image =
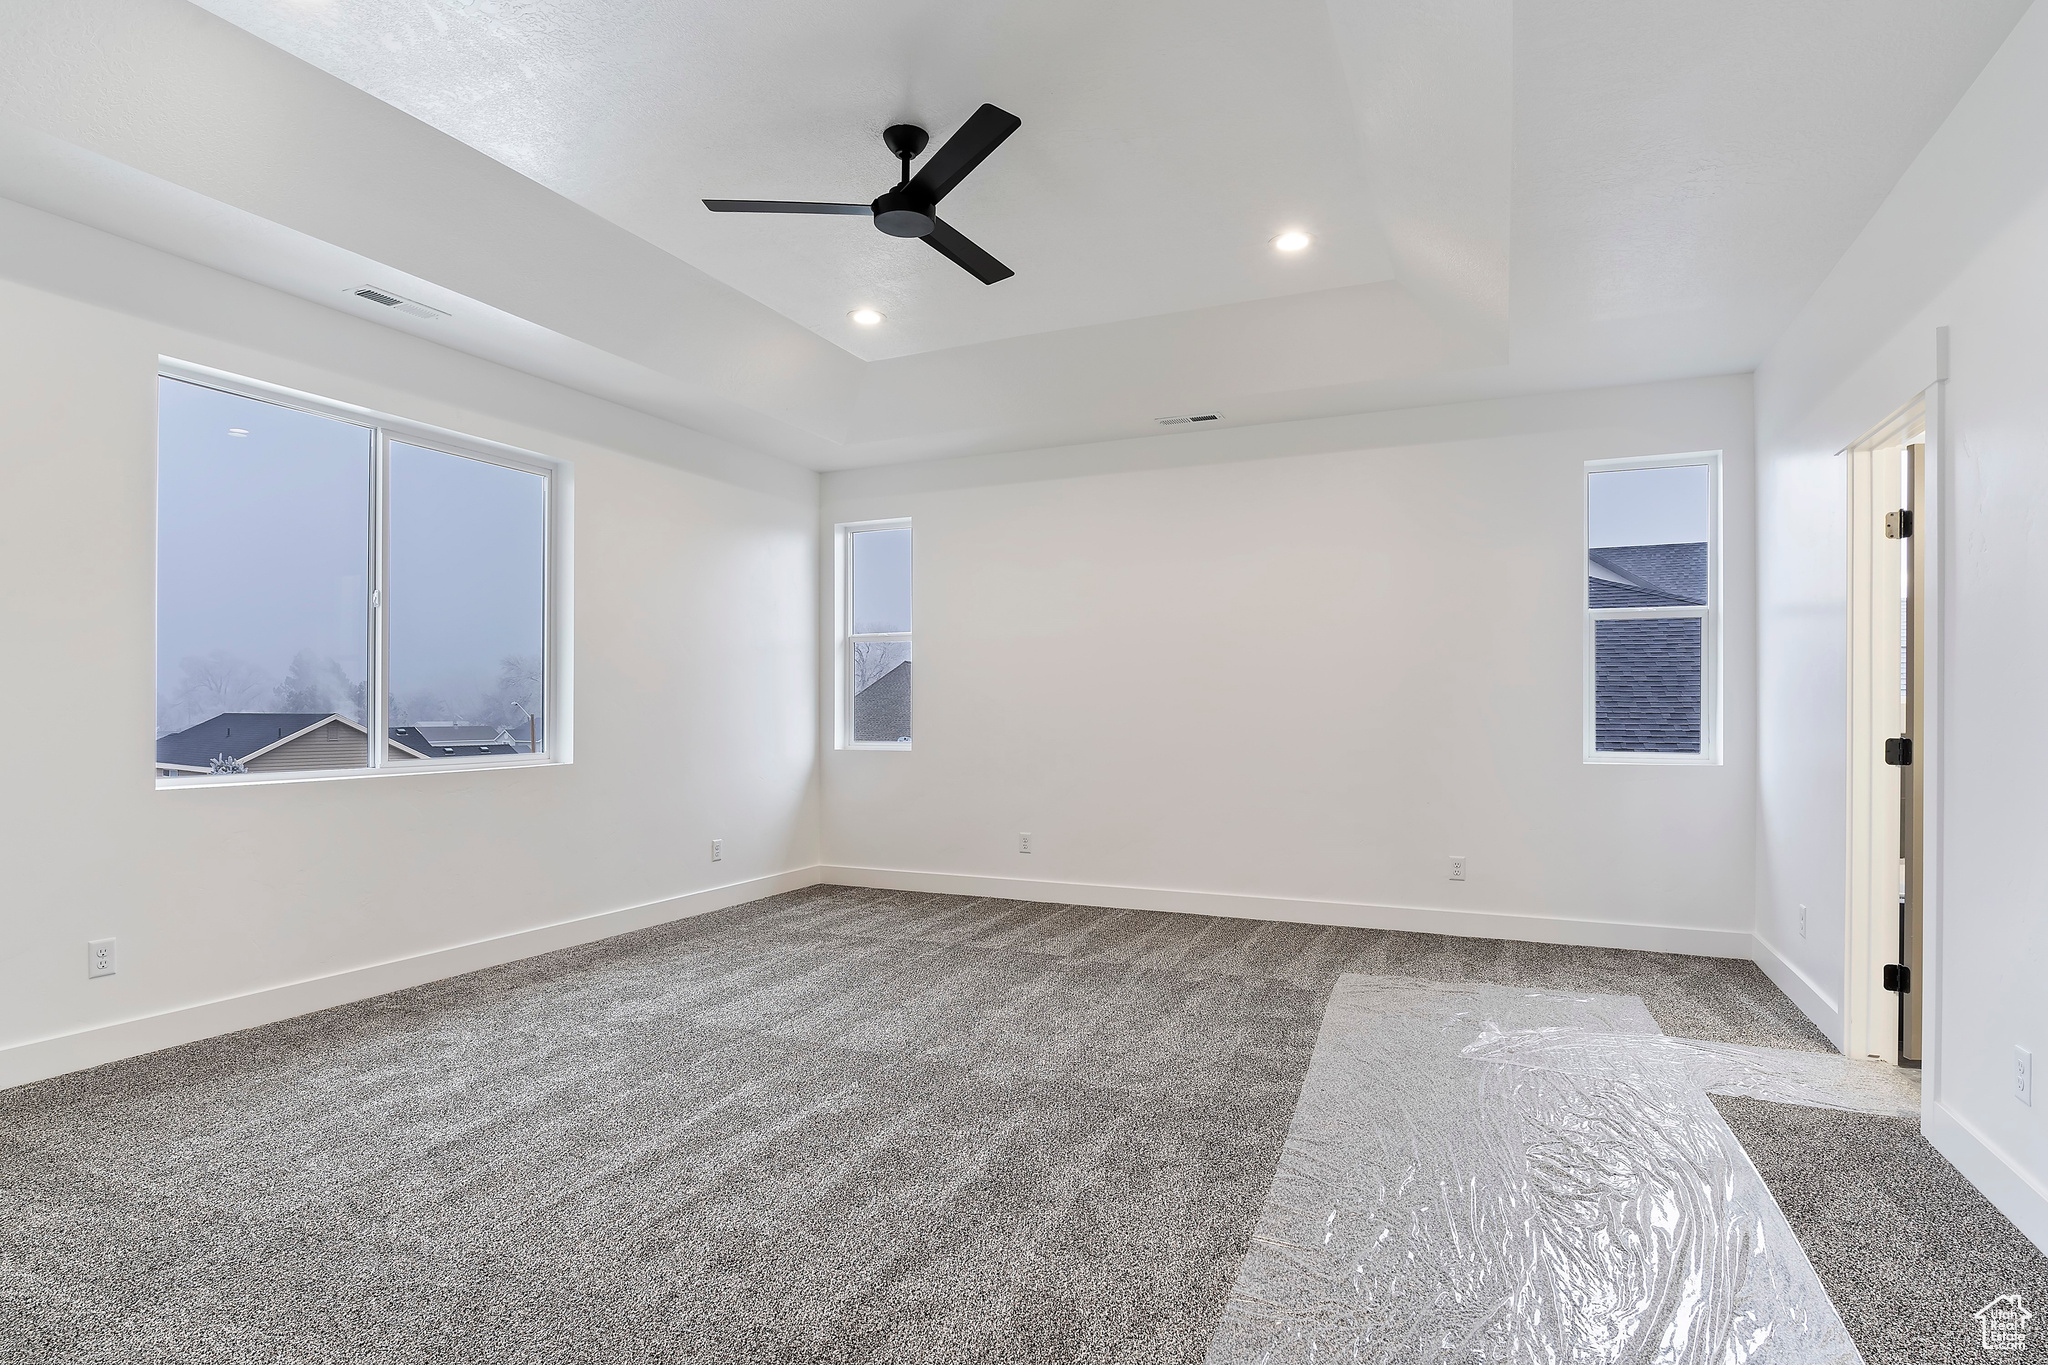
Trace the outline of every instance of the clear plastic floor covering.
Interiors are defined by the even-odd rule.
[[[1861,1359],[1775,1201],[1707,1097],[1708,1091],[1876,1113],[1918,1113],[1917,1079],[1879,1062],[1664,1038],[1639,999],[1347,974],[1334,988],[1271,1192],[1207,1357],[1208,1365],[1479,1362],[1693,1365],[1860,1365]]]

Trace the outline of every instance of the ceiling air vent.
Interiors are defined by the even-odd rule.
[[[1216,422],[1221,419],[1221,415],[1217,413],[1170,416],[1154,418],[1156,423],[1163,426],[1170,426]]]
[[[430,320],[450,316],[445,311],[369,286],[365,286],[350,291],[354,296],[416,317]]]

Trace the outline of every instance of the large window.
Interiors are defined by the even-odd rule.
[[[1636,460],[1588,462],[1586,468],[1585,757],[1600,762],[1715,762],[1719,756],[1719,557],[1718,552],[1719,454],[1709,453]]]
[[[839,601],[839,743],[842,748],[908,748],[912,741],[912,531],[908,520],[843,525],[837,528]]]
[[[531,762],[558,755],[549,716],[551,533],[556,471],[548,462],[479,442],[442,439],[424,429],[198,372],[170,370],[159,378],[156,775],[170,782],[222,782],[263,775]]]

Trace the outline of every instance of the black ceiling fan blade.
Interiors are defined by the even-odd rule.
[[[990,104],[983,104],[912,178],[910,184],[936,203],[1022,125],[1019,118]]]
[[[1015,272],[943,221],[935,220],[932,233],[922,238],[927,244],[986,284],[993,284],[1011,277]]]
[[[872,216],[871,204],[845,204],[795,201],[769,201],[706,199],[702,203],[712,212],[814,214]]]

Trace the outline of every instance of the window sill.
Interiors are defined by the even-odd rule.
[[[840,752],[910,752],[914,746],[910,743],[896,742],[855,742],[838,745]]]
[[[1720,766],[1723,760],[1717,755],[1615,752],[1587,754],[1583,760],[1586,765],[1653,766]]]
[[[470,773],[508,769],[543,768],[568,765],[569,760],[544,755],[540,757],[507,757],[495,760],[413,760],[376,769],[362,768],[235,774],[198,774],[176,777],[158,777],[154,779],[157,790],[208,789],[313,782],[342,781],[415,776],[429,773],[462,772]]]

